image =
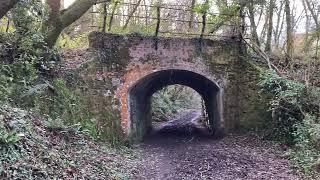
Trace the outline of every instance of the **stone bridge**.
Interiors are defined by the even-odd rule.
[[[96,107],[96,114],[100,114],[101,124],[105,121],[119,122],[123,131],[128,138],[140,139],[144,136],[151,124],[151,97],[155,92],[168,85],[179,84],[193,88],[201,95],[205,102],[206,109],[213,132],[213,136],[222,136],[226,133],[241,128],[254,128],[262,122],[264,107],[261,107],[261,97],[258,92],[257,83],[258,71],[246,56],[243,43],[236,38],[214,40],[191,38],[162,38],[146,37],[138,34],[124,35],[109,34],[94,32],[89,35],[90,49],[90,63],[86,63],[79,71],[79,76],[88,88],[83,91],[92,102],[92,107]]]

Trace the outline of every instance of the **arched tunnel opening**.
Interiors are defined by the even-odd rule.
[[[186,86],[176,84],[167,86],[156,92],[152,95],[151,112],[152,116],[151,120],[152,122],[149,134],[154,135],[156,134],[161,135],[176,135],[180,136],[200,134],[209,134],[210,132],[209,119],[205,110],[206,109],[204,103],[203,99],[200,94],[191,88]]]
[[[221,90],[217,84],[204,76],[194,72],[184,70],[172,69],[169,70],[165,70],[152,73],[140,79],[129,91],[128,98],[130,104],[129,107],[129,137],[135,140],[142,140],[153,127],[152,124],[152,96],[158,91],[170,85],[180,85],[190,87],[202,97],[207,117],[208,130],[213,137],[223,135],[222,114]]]

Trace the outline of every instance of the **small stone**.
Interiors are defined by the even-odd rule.
[[[106,97],[110,97],[112,93],[110,90],[106,90],[108,91],[103,94],[105,98]]]

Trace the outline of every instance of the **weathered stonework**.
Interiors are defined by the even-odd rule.
[[[256,113],[254,105],[256,89],[249,91],[243,88],[250,88],[248,84],[250,80],[256,81],[258,73],[248,73],[247,70],[250,65],[243,56],[245,52],[241,52],[242,43],[235,39],[213,40],[202,39],[166,38],[160,38],[156,40],[152,37],[145,37],[138,35],[127,35],[127,36],[94,32],[89,35],[90,51],[94,60],[89,63],[79,71],[79,76],[90,88],[85,90],[86,94],[98,101],[96,106],[104,106],[104,110],[109,111],[112,116],[113,121],[120,121],[123,132],[129,137],[134,138],[141,138],[145,133],[150,124],[150,98],[153,93],[165,86],[172,84],[179,84],[186,85],[198,91],[205,101],[212,126],[214,135],[219,136],[240,126],[243,121],[252,113]],[[105,103],[99,105],[99,101]]]

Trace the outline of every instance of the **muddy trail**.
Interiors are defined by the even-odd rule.
[[[203,135],[202,130],[196,130],[198,126],[195,118],[201,115],[198,112],[192,111],[175,121],[171,121],[157,128],[156,132],[146,138],[139,148],[144,156],[142,166],[139,173],[133,179],[153,179],[157,180],[174,179],[213,179],[217,180],[254,179],[277,179],[286,179],[290,180],[301,179],[294,169],[290,165],[288,161],[280,156],[281,152],[275,149],[272,145],[265,142],[256,137],[248,135],[230,135],[222,139],[212,139],[211,137]],[[174,133],[175,129],[181,132],[188,129],[188,133]],[[188,123],[181,123],[183,121]]]

